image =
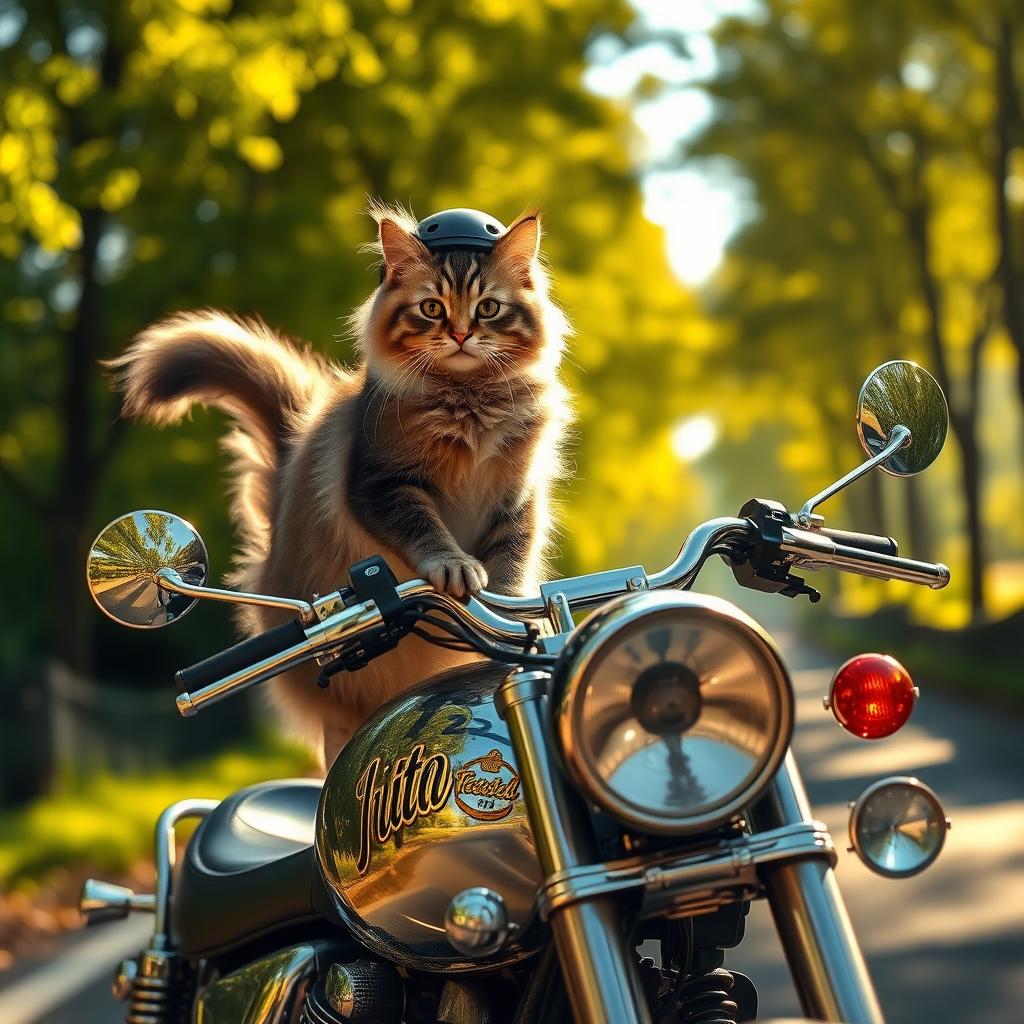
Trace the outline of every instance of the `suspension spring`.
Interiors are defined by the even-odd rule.
[[[183,963],[180,957],[162,951],[150,949],[141,954],[137,962],[137,972],[131,983],[130,999],[125,1020],[127,1024],[178,1024],[185,1019],[185,1010],[189,1000],[182,998],[181,988]]]
[[[688,976],[683,982],[679,991],[679,1024],[736,1024],[739,1005],[730,997],[734,982],[732,974],[726,968],[718,968],[706,972]]]

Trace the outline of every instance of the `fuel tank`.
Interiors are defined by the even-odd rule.
[[[315,854],[336,909],[356,938],[375,953],[403,966],[426,971],[463,972],[506,966],[530,954],[538,945],[532,912],[541,875],[509,735],[493,704],[494,694],[510,667],[486,662],[441,674],[385,704],[348,742],[328,774],[318,810]],[[487,886],[502,895],[515,928],[507,945],[488,959],[469,960],[450,947],[444,929],[445,913],[452,896],[470,886]]]

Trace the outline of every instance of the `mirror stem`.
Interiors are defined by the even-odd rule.
[[[176,593],[192,597],[210,599],[229,603],[281,608],[296,611],[307,622],[313,618],[313,610],[308,602],[298,599],[276,597],[197,586],[186,583],[174,569],[164,567],[156,573],[157,584],[163,589]]]
[[[885,461],[901,448],[908,444],[911,438],[911,432],[906,426],[896,425],[892,431],[889,442],[878,454],[863,463],[834,483],[808,500],[796,517],[800,526],[806,527],[812,524],[812,514],[815,507],[842,490]]]

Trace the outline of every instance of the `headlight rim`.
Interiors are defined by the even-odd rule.
[[[795,713],[795,696],[789,671],[774,641],[763,627],[730,602],[713,596],[686,591],[646,591],[617,598],[594,613],[570,635],[552,674],[551,701],[553,731],[562,767],[581,794],[620,824],[646,834],[684,838],[708,832],[742,818],[744,809],[763,793],[782,764],[791,742]],[[717,808],[687,818],[681,823],[644,809],[626,798],[612,797],[605,781],[583,755],[573,737],[579,734],[583,700],[576,699],[581,682],[609,639],[642,618],[681,610],[727,622],[744,632],[769,669],[777,700],[778,728],[757,773],[742,793]]]

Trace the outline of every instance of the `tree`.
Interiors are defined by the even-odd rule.
[[[1020,9],[996,2],[980,5],[916,2],[901,5],[771,1],[756,18],[726,20],[716,32],[720,71],[704,86],[715,101],[715,117],[689,150],[691,156],[727,158],[754,187],[758,213],[732,244],[728,265],[719,280],[719,307],[734,319],[736,343],[727,357],[815,396],[822,418],[846,412],[834,403],[836,381],[848,381],[894,353],[921,359],[934,373],[949,398],[952,432],[959,446],[971,612],[976,619],[985,613],[982,466],[978,435],[979,385],[984,349],[1002,317],[1012,337],[1018,312],[1017,235],[1008,207],[1009,140],[1019,133],[1018,87],[1013,76],[1013,26]],[[920,521],[924,506],[917,500],[911,520]]]
[[[617,501],[625,514],[644,505],[650,489],[610,478],[604,466],[627,464],[639,440],[657,435],[674,407],[672,395],[652,395],[649,380],[680,380],[678,329],[700,316],[668,272],[660,232],[644,221],[630,161],[628,111],[586,93],[581,82],[587,44],[596,32],[622,33],[633,17],[624,0],[464,4],[313,0],[285,4],[267,0],[3,1],[0,7],[0,290],[6,299],[0,420],[0,495],[5,523],[20,539],[11,564],[14,579],[49,577],[49,601],[12,601],[7,622],[16,623],[21,647],[47,648],[80,670],[90,665],[98,619],[86,600],[80,569],[88,541],[101,523],[133,506],[173,507],[201,526],[216,557],[230,546],[215,442],[222,424],[203,415],[171,435],[123,425],[98,365],[161,313],[209,304],[257,314],[343,358],[351,355],[338,324],[375,283],[358,248],[370,238],[371,223],[361,215],[367,193],[411,202],[421,213],[453,205],[479,206],[507,219],[538,200],[547,208],[547,251],[580,339],[575,358],[586,370],[576,462],[589,475],[570,496],[592,521],[597,503]],[[592,561],[604,553],[599,528],[584,521],[582,540],[566,539],[567,557]],[[608,417],[623,386],[631,399],[624,414]],[[131,648],[130,637],[103,649],[108,660]]]

